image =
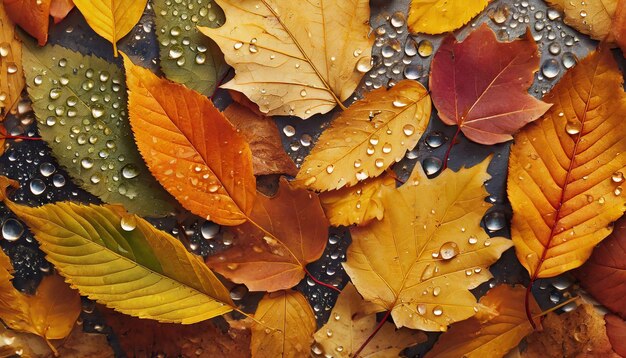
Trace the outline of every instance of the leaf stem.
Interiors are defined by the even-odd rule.
[[[533,318],[540,318],[569,304],[579,299],[581,297],[579,296],[575,296],[549,309],[538,314],[533,316]]]
[[[303,268],[306,274],[316,283],[320,285],[331,289],[337,292],[341,293],[341,290],[338,288],[332,285],[321,281],[314,277],[310,271],[305,267]]]
[[[380,330],[383,326],[387,320],[391,313],[391,310],[388,310],[382,319],[367,339],[352,356],[353,358],[357,358],[362,351],[370,342]]]
[[[461,127],[457,125],[457,130],[452,138],[444,156],[443,160],[442,171],[446,169],[447,169],[449,156],[451,152],[452,148],[456,143],[458,139],[458,137],[461,131]]]
[[[525,310],[527,318],[531,325],[534,331],[537,327],[533,318],[534,318],[530,309],[530,298],[532,295],[532,288],[533,284],[536,279],[535,275],[533,275],[526,289],[525,300],[524,305],[525,303]]]
[[[59,357],[59,353],[58,351],[50,341],[44,336],[44,340],[53,353],[54,357]]]

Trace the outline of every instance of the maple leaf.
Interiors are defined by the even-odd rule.
[[[518,345],[523,338],[533,332],[533,328],[527,319],[525,311],[524,298],[526,289],[521,286],[500,285],[491,289],[479,300],[480,304],[476,316],[452,325],[449,330],[441,335],[432,349],[426,354],[425,358],[447,358],[464,357],[468,358],[489,357],[501,357]],[[540,313],[540,308],[533,299],[531,310],[535,313]]]
[[[355,103],[335,118],[330,127],[324,130],[310,154],[306,157],[294,182],[299,186],[321,191],[339,189],[345,186],[351,186],[362,180],[379,175],[392,164],[404,158],[406,151],[414,148],[427,126],[430,118],[431,105],[427,90],[418,82],[405,79],[389,89],[383,88],[367,93],[363,99]]]
[[[384,175],[379,177],[369,179],[358,183],[351,187],[345,187],[341,189],[320,193],[320,200],[330,224],[334,226],[366,225],[373,219],[382,219],[384,213],[384,209],[381,198],[385,187],[395,188],[395,179],[389,175]]]
[[[252,291],[275,291],[292,287],[302,279],[306,271],[305,265],[320,258],[326,246],[328,235],[328,223],[316,194],[304,190],[295,188],[283,177],[279,183],[279,188],[274,198],[259,194],[250,215],[250,221],[240,226],[229,229],[235,239],[233,244],[225,251],[207,258],[207,265],[234,282],[243,283]]]
[[[622,357],[626,356],[626,321],[615,315],[609,314],[604,316],[605,322],[606,333],[609,340],[611,344],[612,348],[616,353]]]
[[[243,105],[237,103],[233,103],[223,111],[224,115],[240,132],[249,144],[252,154],[252,159],[254,175],[286,174],[292,176],[296,176],[298,170],[293,160],[289,157],[283,148],[280,135],[276,124],[271,118],[259,115]]]
[[[548,4],[565,14],[564,22],[570,26],[583,33],[588,35],[594,39],[601,40],[613,40],[613,34],[621,37],[620,28],[614,26],[613,22],[616,12],[620,7],[622,12],[626,6],[626,1],[622,0],[605,0],[583,1],[547,0]]]
[[[482,184],[491,177],[486,172],[489,159],[478,165],[455,172],[446,169],[438,177],[429,180],[421,167],[417,165],[407,183],[399,188],[386,190],[382,197],[385,213],[381,221],[373,221],[368,226],[351,228],[352,242],[347,252],[347,261],[343,266],[356,287],[365,299],[378,305],[378,310],[389,310],[397,326],[432,331],[445,331],[448,324],[468,318],[475,314],[476,299],[469,290],[488,280],[491,276],[487,267],[496,261],[503,252],[512,246],[511,242],[503,238],[489,238],[480,225],[481,219],[491,205],[484,200],[488,195]]]
[[[462,0],[411,0],[409,8],[408,27],[411,32],[416,33],[439,34],[456,30],[467,23],[487,6],[490,0],[474,0],[470,2]]]
[[[335,357],[352,357],[376,328],[376,314],[366,313],[368,303],[364,301],[352,284],[348,283],[344,288],[337,299],[327,323],[314,334],[317,344],[313,349],[319,355],[331,355]],[[400,352],[408,347],[425,341],[426,337],[423,333],[406,329],[396,330],[392,323],[384,323],[382,327],[372,339],[359,354],[358,357],[366,358],[385,357],[394,357],[399,356]]]
[[[54,19],[55,24],[61,22],[75,6],[73,0],[51,0],[50,9],[50,14]]]
[[[538,278],[552,277],[579,266],[587,260],[595,246],[613,231],[611,223],[621,216],[625,209],[626,195],[621,195],[623,178],[622,173],[626,172],[626,128],[622,124],[623,118],[621,114],[626,112],[626,97],[622,84],[622,77],[609,49],[604,49],[593,53],[568,72],[543,100],[554,105],[543,118],[527,126],[516,135],[509,159],[508,194],[513,210],[511,233],[518,259],[530,273],[532,281]]]
[[[251,347],[252,357],[259,358],[268,358],[281,357],[290,358],[306,356],[313,340],[312,336],[316,328],[315,316],[306,298],[298,291],[286,290],[266,294],[259,303],[254,317],[264,324],[257,324],[252,326]]]
[[[526,349],[521,351],[521,357],[592,357],[615,358],[619,357],[612,349],[606,333],[605,322],[602,315],[597,312],[590,304],[584,304],[579,306],[573,311],[558,315],[551,313],[542,321],[543,330],[536,332],[526,338],[527,345]]]
[[[96,33],[112,43],[114,56],[117,57],[117,42],[122,38],[128,34],[139,21],[147,4],[147,0],[73,0],[75,5],[82,14],[89,25]]]
[[[368,38],[370,12],[368,0],[354,0],[315,2],[302,2],[267,0],[215,0],[224,11],[227,19],[223,26],[215,29],[200,27],[200,31],[214,40],[224,52],[226,62],[235,68],[236,76],[222,87],[240,91],[257,104],[262,112],[272,115],[294,115],[305,119],[317,113],[326,113],[349,98],[358,85],[363,73],[357,70],[357,63],[369,64],[373,38]]]
[[[12,21],[38,40],[38,44],[42,46],[46,44],[48,36],[48,30],[49,16],[51,0],[4,0],[3,4],[7,14]]]
[[[29,94],[38,122],[38,132],[51,148],[54,156],[79,186],[107,203],[124,205],[129,211],[145,216],[163,216],[173,211],[172,199],[151,175],[134,143],[128,140],[132,135],[126,112],[126,93],[123,74],[118,67],[94,56],[86,56],[59,46],[48,46],[39,48],[29,41],[25,42],[23,59]]]
[[[539,57],[536,44],[528,30],[525,38],[503,43],[496,40],[495,33],[484,23],[482,26],[470,33],[463,42],[457,42],[453,34],[446,37],[435,55],[431,66],[430,85],[433,102],[443,122],[449,125],[458,125],[458,130],[463,132],[468,139],[478,143],[489,145],[507,141],[513,139],[511,135],[525,125],[543,115],[550,106],[532,96],[527,92],[534,79],[534,73],[539,67]]]
[[[3,53],[0,57],[0,122],[16,104],[20,97],[25,84],[22,65],[22,45],[15,33],[15,26],[8,16],[3,3],[0,3],[0,41]]]

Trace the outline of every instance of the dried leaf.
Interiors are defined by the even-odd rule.
[[[160,355],[167,357],[224,357],[233,358],[250,356],[250,330],[231,330],[223,332],[209,321],[184,326],[173,324],[161,323],[149,320],[144,320],[120,314],[111,310],[104,310],[106,321],[118,338],[122,349],[128,357],[154,357]]]
[[[612,22],[619,0],[603,0],[581,1],[557,0],[547,0],[547,3],[565,14],[564,22],[579,31],[597,40],[604,40],[611,32],[612,26]],[[623,0],[622,5],[626,4]]]
[[[323,132],[312,151],[306,158],[295,180],[296,185],[320,191],[339,189],[345,186],[351,186],[362,180],[379,175],[392,164],[404,158],[406,151],[413,149],[428,125],[431,109],[430,98],[425,88],[418,82],[407,80],[400,82],[390,89],[381,88],[366,94],[364,99],[355,103],[337,117],[328,129]]]
[[[2,53],[0,56],[0,122],[16,104],[20,97],[25,84],[22,63],[22,45],[15,33],[15,26],[8,16],[3,3],[0,3],[0,50]],[[0,140],[0,146],[3,146],[4,140]],[[3,150],[4,149],[0,149],[0,156]]]
[[[139,21],[147,4],[147,0],[73,0],[78,10],[82,13],[90,27],[98,34],[113,44],[113,53],[117,58],[117,42],[122,38],[128,34]]]
[[[252,154],[252,162],[255,175],[284,174],[295,176],[298,170],[294,162],[287,154],[283,148],[281,138],[275,123],[271,118],[259,115],[241,104],[233,103],[223,112],[225,116],[243,136],[250,146]]]
[[[528,91],[539,65],[539,57],[536,44],[528,30],[525,38],[503,43],[497,41],[495,33],[484,23],[479,29],[473,31],[463,42],[457,42],[453,34],[446,37],[434,57],[430,77],[430,86],[433,102],[443,122],[449,125],[458,125],[467,138],[478,143],[490,145],[510,140],[513,134],[527,123],[535,120],[545,113],[550,106],[530,95]]]
[[[25,42],[23,58],[29,93],[38,122],[38,132],[51,148],[54,156],[78,185],[107,203],[124,205],[129,211],[144,216],[163,216],[173,211],[172,199],[151,175],[134,143],[130,139],[132,134],[126,113],[126,93],[123,74],[118,67],[94,56],[85,56],[59,46],[49,46],[38,48],[30,42]]]
[[[612,346],[613,351],[622,357],[626,356],[626,322],[617,316],[612,314],[608,314],[604,316],[605,321],[605,325],[607,336]]]
[[[261,111],[273,115],[293,115],[303,118],[307,118],[317,113],[326,113],[351,96],[365,71],[357,71],[357,63],[369,68],[373,38],[368,38],[370,13],[368,0],[353,0],[318,2],[263,0],[216,0],[217,4],[223,8],[227,18],[226,22],[222,27],[215,29],[200,27],[200,31],[214,40],[224,53],[226,62],[235,68],[236,76],[222,87],[236,90],[244,93],[254,102],[258,104]]]
[[[48,36],[48,29],[50,8],[51,0],[3,0],[4,7],[10,19],[32,36],[38,40],[38,44],[42,46],[46,44]]]
[[[475,316],[463,321],[453,324],[448,331],[442,334],[433,348],[427,353],[426,358],[453,358],[460,357],[469,358],[492,357],[501,357],[517,346],[524,337],[533,332],[533,328],[526,317],[524,301],[526,289],[521,286],[500,285],[489,290],[479,301],[479,311]],[[540,313],[540,308],[531,296],[531,312]]]
[[[197,27],[217,27],[224,23],[224,12],[211,0],[195,0],[192,7],[188,6],[186,2],[163,0],[156,0],[152,2],[155,14],[156,32],[159,41],[160,55],[160,65],[166,77],[171,80],[182,84],[194,90],[207,96],[211,96],[214,92],[218,82],[225,74],[229,67],[225,62],[222,54],[217,44],[199,32]]]
[[[365,299],[378,305],[379,310],[390,310],[396,326],[432,331],[445,331],[448,324],[466,319],[475,314],[476,299],[469,290],[488,280],[491,276],[487,267],[496,261],[503,252],[512,246],[511,242],[503,238],[489,238],[480,225],[481,219],[490,206],[484,199],[488,195],[482,184],[491,177],[486,172],[489,159],[481,164],[455,172],[447,170],[434,179],[428,179],[420,166],[416,166],[407,183],[399,188],[386,190],[382,198],[385,213],[382,221],[375,221],[364,227],[351,228],[352,242],[347,253],[348,260],[343,266],[356,287]]]
[[[522,357],[572,357],[581,358],[585,357],[612,358],[620,357],[612,349],[606,334],[605,323],[602,315],[596,312],[592,305],[585,304],[578,307],[573,311],[559,315],[551,313],[542,321],[543,330],[534,333],[527,338],[527,348],[521,352]]]
[[[51,0],[50,10],[50,14],[54,19],[55,24],[61,22],[69,13],[75,6],[73,0]]]
[[[129,91],[129,115],[136,142],[149,168],[162,185],[187,209],[195,214],[223,225],[235,225],[244,223],[251,211],[256,193],[256,181],[253,173],[251,151],[245,139],[206,97],[181,85],[159,78],[148,70],[134,65],[124,54],[124,60]]]
[[[27,358],[41,357],[45,357],[48,355],[52,355],[52,352],[47,344],[45,340],[33,334],[14,331],[0,324],[0,357],[10,357],[19,356]]]
[[[115,357],[113,350],[108,343],[106,334],[101,334],[87,333],[83,331],[82,326],[76,325],[66,340],[53,343],[57,348],[60,357],[67,358],[82,358],[86,357],[93,358],[108,358]]]
[[[379,177],[374,178],[358,183],[354,186],[326,192],[320,194],[320,200],[331,225],[336,226],[365,225],[374,219],[380,220],[383,218],[384,208],[381,200],[383,191],[387,188],[395,188],[395,179],[387,174]]]
[[[348,283],[339,296],[332,311],[328,322],[319,330],[314,335],[318,347],[321,351],[320,355],[331,355],[335,357],[352,357],[374,331],[377,325],[375,314],[366,314],[364,308],[367,304],[358,293],[352,284]],[[384,323],[379,331],[360,353],[358,357],[367,358],[399,357],[401,351],[408,347],[425,341],[426,337],[423,333],[406,329],[396,330],[392,323]]]
[[[289,290],[266,294],[257,307],[255,318],[263,323],[266,327],[258,324],[252,325],[251,349],[253,358],[270,358],[279,357],[290,358],[307,356],[313,339],[312,336],[316,328],[315,316],[306,298],[299,292]]]
[[[614,40],[621,49],[623,54],[626,54],[626,0],[618,0],[618,4],[615,13],[611,27]]]
[[[329,225],[316,195],[305,190],[293,188],[291,184],[283,178],[279,183],[279,188],[275,196],[270,198],[260,194],[250,215],[250,221],[229,231],[235,238],[229,249],[207,259],[207,265],[234,282],[243,283],[252,291],[275,291],[292,287],[302,280],[305,273],[305,266],[321,257],[327,242]]]
[[[611,223],[621,216],[625,209],[626,195],[621,195],[622,172],[626,172],[626,127],[622,125],[623,119],[622,113],[626,113],[626,98],[622,84],[622,76],[610,52],[605,49],[593,53],[568,72],[543,100],[554,105],[542,119],[531,124],[515,136],[515,143],[511,149],[508,180],[508,196],[513,208],[512,237],[515,244],[517,257],[534,278],[551,277],[580,266],[591,254],[593,247],[612,232]]]
[[[126,314],[167,322],[191,324],[229,312],[234,306],[227,290],[218,279],[206,266],[200,258],[189,253],[181,243],[170,235],[155,228],[145,220],[135,215],[129,214],[119,206],[76,205],[65,201],[33,208],[16,204],[6,198],[6,187],[17,184],[0,176],[0,198],[33,232],[48,260],[52,263],[71,285],[90,298]]]
[[[411,32],[416,33],[439,34],[456,30],[467,23],[487,6],[490,0],[474,0],[470,1],[460,0],[412,0],[409,9],[408,27]]]

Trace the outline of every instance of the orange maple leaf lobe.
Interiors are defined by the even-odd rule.
[[[447,36],[433,59],[430,77],[430,86],[433,101],[443,122],[449,125],[458,125],[467,138],[478,143],[490,145],[510,140],[513,134],[527,123],[533,121],[545,113],[550,106],[527,93],[539,65],[539,56],[536,43],[528,32],[524,38],[509,42],[498,42],[494,32],[484,23],[480,28],[474,31],[462,42],[458,42],[453,35]]]

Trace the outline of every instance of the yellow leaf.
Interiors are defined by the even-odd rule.
[[[362,76],[370,68],[372,39],[368,37],[370,12],[368,0],[316,1],[241,0],[215,0],[226,15],[226,22],[222,27],[214,29],[200,26],[200,31],[214,40],[220,46],[228,64],[235,68],[236,76],[222,87],[242,92],[258,105],[261,111],[273,115],[293,115],[303,118],[307,118],[317,113],[327,113],[349,97],[356,88]]]
[[[618,0],[599,0],[581,1],[559,0],[546,0],[549,4],[565,14],[564,22],[581,32],[588,35],[597,40],[604,40],[611,32],[612,24],[612,20],[616,11]]]
[[[324,131],[312,151],[306,158],[295,180],[296,185],[320,191],[339,189],[345,186],[351,186],[369,177],[376,177],[392,164],[402,159],[407,151],[414,148],[428,124],[431,111],[431,101],[426,89],[419,82],[407,80],[400,82],[389,90],[382,88],[368,93],[363,100],[356,102],[334,120],[329,128]]]
[[[501,357],[518,345],[523,338],[534,331],[526,316],[524,301],[526,289],[521,286],[500,285],[489,290],[480,300],[479,312],[472,318],[453,324],[448,331],[442,334],[433,348],[427,353],[426,358],[452,358],[463,357],[468,358]],[[533,298],[532,310],[535,314],[540,312],[539,307]]]
[[[376,320],[376,315],[364,313],[367,302],[362,299],[352,284],[348,283],[339,296],[332,311],[328,322],[319,330],[314,335],[321,356],[328,355],[335,357],[352,357],[374,331],[377,325]],[[398,330],[390,323],[384,323],[382,327],[360,353],[358,357],[367,358],[399,357],[401,351],[408,347],[426,341],[426,336],[421,332],[405,329]]]
[[[381,200],[383,190],[387,187],[395,188],[395,181],[393,177],[386,175],[374,178],[358,183],[354,186],[326,192],[320,194],[320,200],[328,219],[333,226],[365,225],[374,219],[382,219],[384,213],[384,209]]]
[[[0,56],[0,121],[14,106],[20,97],[25,84],[22,66],[22,46],[15,33],[15,26],[6,13],[4,4],[0,2],[0,52],[2,52]],[[4,141],[0,139],[0,146]],[[0,147],[0,154],[2,150]]]
[[[260,301],[254,317],[265,325],[258,324],[252,325],[251,350],[253,358],[296,357],[304,357],[308,355],[316,327],[315,316],[306,298],[300,292],[289,290],[269,293]]]
[[[113,52],[117,58],[117,42],[122,38],[128,34],[139,21],[147,4],[147,0],[74,0],[74,4],[83,15],[91,28],[98,34],[113,44]]]
[[[483,215],[492,206],[484,201],[488,194],[482,184],[491,177],[486,172],[489,159],[480,164],[454,172],[449,169],[430,181],[418,164],[407,183],[399,188],[386,190],[382,198],[385,213],[382,221],[375,221],[364,227],[351,228],[352,242],[347,253],[348,258],[344,266],[353,283],[365,299],[378,305],[379,311],[390,310],[396,326],[432,331],[445,331],[448,324],[468,318],[475,314],[476,300],[470,290],[492,277],[488,269],[512,243],[504,238],[489,238],[480,225]]]
[[[625,209],[626,193],[622,194],[626,169],[626,128],[623,124],[623,115],[626,111],[626,95],[623,89],[623,80],[610,51],[606,49],[593,53],[568,72],[543,100],[554,105],[542,118],[527,126],[515,136],[515,143],[511,149],[508,180],[508,196],[513,208],[512,237],[518,258],[530,273],[532,279],[555,276],[579,266],[586,261],[595,246],[613,231],[611,223],[621,216]]]
[[[490,0],[412,0],[409,9],[408,26],[411,32],[416,33],[439,34],[446,32],[453,31],[461,27],[467,23],[487,6]]]
[[[200,258],[189,253],[180,242],[168,234],[156,229],[141,217],[127,213],[119,206],[77,205],[66,201],[34,208],[16,204],[5,198],[7,179],[0,176],[1,189],[0,194],[8,208],[27,224],[50,261],[71,285],[90,298],[126,314],[167,322],[190,324],[211,318],[231,311],[234,307],[227,290]]]

